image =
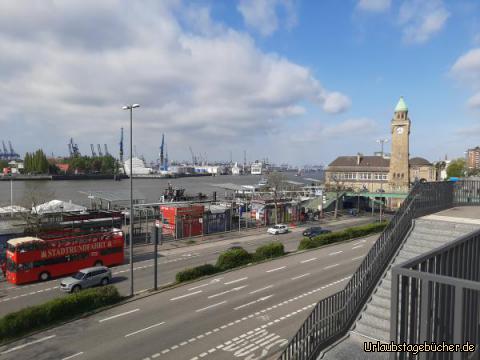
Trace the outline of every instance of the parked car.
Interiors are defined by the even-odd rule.
[[[329,233],[332,231],[319,227],[312,227],[308,228],[302,233],[304,237],[308,237],[310,238],[323,234]]]
[[[268,228],[267,232],[271,234],[275,235],[283,233],[288,233],[289,230],[287,225],[282,224],[278,224],[274,226],[269,228]]]
[[[104,266],[98,266],[96,267],[86,268],[80,270],[72,276],[62,279],[60,285],[60,290],[67,292],[77,292],[83,289],[88,288],[99,285],[105,286],[111,282],[112,275],[110,269]]]

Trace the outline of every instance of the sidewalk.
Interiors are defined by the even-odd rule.
[[[257,228],[239,231],[234,231],[203,236],[199,236],[195,237],[176,240],[170,240],[158,246],[158,251],[160,252],[187,247],[195,248],[196,245],[221,242],[219,241],[233,240],[241,239],[249,236],[258,235],[262,235],[269,236],[266,232],[267,227],[261,227]],[[291,228],[292,232],[298,232],[293,229],[302,229],[313,226],[318,226],[339,225],[359,222],[363,220],[371,218],[370,216],[357,216],[355,217],[350,217],[339,220],[321,220],[298,225]],[[139,256],[145,254],[153,253],[153,245],[149,244],[145,245],[138,245],[134,247],[134,255]],[[129,250],[127,247],[124,252],[128,254]]]

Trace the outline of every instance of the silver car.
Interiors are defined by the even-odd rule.
[[[87,268],[79,270],[76,274],[69,277],[62,279],[60,285],[60,290],[67,292],[77,292],[83,289],[99,285],[106,285],[110,283],[112,276],[111,271],[109,268],[102,266],[95,267]]]

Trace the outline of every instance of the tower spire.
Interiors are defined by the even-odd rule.
[[[407,112],[408,110],[407,104],[405,102],[403,96],[401,96],[396,106],[394,111],[397,112]]]

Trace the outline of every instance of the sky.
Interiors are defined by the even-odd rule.
[[[165,134],[170,159],[191,159],[189,148],[210,160],[232,160],[242,162],[245,150],[249,161],[267,158],[272,162],[294,164],[327,164],[339,155],[372,154],[380,148],[377,139],[390,137],[390,123],[398,97],[403,96],[408,106],[412,125],[410,141],[410,156],[422,156],[432,161],[463,156],[466,149],[480,144],[480,2],[476,0],[204,0],[191,1],[171,0],[46,0],[6,1],[0,3],[0,140],[11,141],[20,154],[40,148],[57,156],[68,154],[67,144],[72,136],[83,154],[90,154],[90,144],[108,144],[111,153],[118,156],[121,127],[128,135],[129,115],[121,106],[134,103],[142,105],[133,114],[133,138],[137,153],[149,160],[157,159],[162,135]]]

